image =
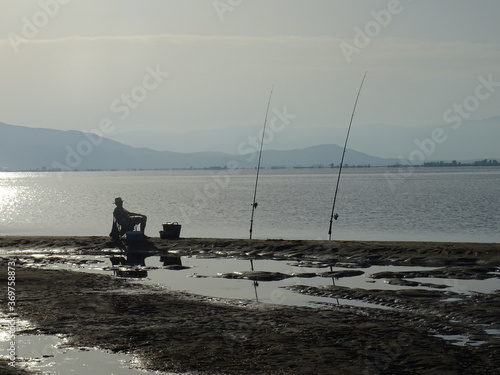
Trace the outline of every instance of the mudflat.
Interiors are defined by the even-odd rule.
[[[55,251],[61,259],[66,254],[116,254],[117,244],[106,237],[7,237],[0,238],[0,276],[6,286],[8,261],[16,261],[16,313],[33,323],[29,333],[66,335],[74,346],[96,346],[118,352],[128,352],[139,358],[144,368],[160,371],[199,374],[473,374],[496,374],[500,368],[500,335],[490,334],[500,330],[500,287],[490,293],[469,292],[464,295],[451,292],[445,288],[420,288],[407,279],[431,277],[469,280],[500,279],[500,244],[474,243],[261,240],[185,238],[177,240],[148,239],[144,249],[152,253],[216,258],[231,257],[250,259],[284,259],[301,262],[321,262],[334,266],[350,264],[353,268],[375,265],[436,266],[427,274],[379,274],[388,282],[407,287],[396,290],[356,289],[332,285],[323,287],[292,286],[297,293],[359,300],[389,307],[384,309],[331,304],[317,307],[294,307],[253,302],[242,304],[232,300],[216,299],[134,283],[120,277],[62,270],[52,270],[23,266],[32,249],[39,253]],[[7,374],[23,374],[21,357],[16,369],[0,361],[0,371]],[[465,336],[473,345],[458,345],[439,336]],[[7,287],[0,288],[1,308],[5,313],[7,305]]]

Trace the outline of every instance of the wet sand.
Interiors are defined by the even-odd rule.
[[[144,367],[152,370],[208,374],[496,374],[500,367],[500,338],[486,333],[485,329],[500,330],[500,290],[485,294],[472,292],[465,298],[454,299],[455,293],[440,289],[424,290],[411,287],[398,291],[355,289],[332,286],[321,288],[293,286],[298,293],[356,299],[386,306],[392,309],[363,308],[340,305],[325,305],[317,308],[293,307],[250,302],[241,305],[236,301],[196,296],[152,286],[139,285],[118,277],[59,270],[45,270],[18,266],[16,273],[17,308],[20,318],[30,320],[34,327],[31,333],[64,334],[77,346],[97,346],[114,351],[131,353],[141,359]],[[197,239],[163,240],[151,237],[142,249],[163,255],[168,252],[203,257],[235,257],[249,259],[284,259],[303,262],[318,261],[333,265],[352,264],[357,266],[380,265],[433,266],[440,268],[427,276],[460,279],[481,279],[499,277],[497,270],[500,265],[500,244],[400,242],[320,241]],[[117,246],[106,237],[2,237],[0,241],[0,249],[8,255],[1,258],[0,274],[3,281],[7,278],[7,259],[17,261],[22,255],[9,256],[9,252],[59,250],[61,254],[114,254]],[[434,335],[462,335],[481,345],[458,346]],[[395,274],[379,276],[404,286],[405,276]],[[6,288],[0,288],[1,310],[6,308]]]

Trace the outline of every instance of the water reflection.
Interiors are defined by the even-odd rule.
[[[130,278],[144,278],[148,276],[148,272],[145,268],[145,260],[148,255],[141,253],[130,253],[125,256],[115,256],[110,258],[114,275],[116,276]]]
[[[435,277],[440,268],[411,266],[372,266],[362,263],[331,263],[304,261],[294,262],[266,259],[209,258],[182,256],[176,253],[133,252],[104,256],[70,255],[63,257],[58,253],[52,255],[52,250],[47,253],[18,254],[18,262],[26,267],[64,269],[100,273],[112,273],[119,277],[133,278],[147,284],[162,285],[170,289],[215,298],[233,299],[244,305],[248,301],[299,306],[310,306],[316,303],[322,303],[384,308],[358,300],[348,301],[343,298],[329,297],[314,297],[310,295],[314,288],[334,289],[337,293],[345,289],[384,290],[421,289],[434,291],[443,289],[445,298],[447,292],[458,293],[457,298],[475,293],[492,293],[500,288],[498,271],[486,272],[484,280],[472,275],[470,279],[454,279],[451,275],[445,274],[441,277]],[[102,260],[106,260],[107,266],[102,265]]]
[[[256,302],[259,302],[258,292],[257,289],[259,285],[258,281],[256,280],[252,280],[254,289],[255,297]],[[250,259],[251,269],[251,271],[254,271],[254,268],[253,259]]]
[[[259,281],[275,282],[282,280],[276,272],[274,277],[270,274],[273,272],[263,271],[261,275],[255,270],[254,263],[254,259],[250,259],[250,267],[252,274],[247,278],[252,278],[252,282],[254,290],[255,298],[255,302],[260,302],[258,293]],[[334,271],[333,265],[329,264],[330,272],[333,286],[336,286],[335,280],[345,276],[340,274],[339,271]],[[299,274],[302,276],[310,278],[315,277],[319,277],[321,274],[318,272],[307,274]],[[337,305],[341,305],[340,304],[339,298],[335,298]],[[295,276],[299,275],[294,274],[292,269],[289,275]],[[284,285],[279,285],[281,289]],[[287,280],[287,278],[283,278],[283,280]],[[363,272],[360,273],[363,274]]]
[[[148,277],[148,269],[146,265],[146,258],[154,256],[154,257],[158,257],[158,255],[141,252],[130,252],[125,255],[113,256],[109,258],[111,263],[113,272],[115,276],[130,278],[144,278]],[[183,266],[181,257],[173,254],[159,256],[164,268],[172,270],[179,270],[187,268]]]
[[[0,221],[9,222],[15,218],[16,214],[17,207],[17,203],[20,198],[18,196],[21,189],[14,187],[10,186],[6,186],[4,181],[0,179],[0,212],[2,212],[2,216],[0,219]]]
[[[162,262],[165,269],[166,268],[175,270],[178,269],[183,269],[188,268],[183,266],[181,257],[177,255],[173,254],[168,254],[160,256],[160,262]]]
[[[59,269],[68,269],[82,272],[111,273],[119,277],[135,278],[143,283],[166,286],[170,289],[209,297],[211,299],[233,299],[243,304],[254,300],[259,303],[267,303],[298,306],[314,306],[318,303],[336,304],[383,308],[385,307],[358,300],[338,299],[334,297],[314,297],[305,293],[309,287],[319,288],[335,286],[341,288],[353,288],[369,290],[377,289],[386,290],[418,289],[435,290],[437,284],[445,284],[444,290],[462,295],[474,292],[491,293],[499,289],[498,272],[489,274],[490,278],[482,280],[443,278],[425,278],[426,283],[419,282],[417,286],[388,282],[388,278],[374,278],[370,276],[386,272],[390,273],[390,279],[404,279],[407,272],[429,272],[436,269],[432,267],[402,266],[371,266],[360,264],[311,262],[307,261],[294,262],[264,259],[206,258],[180,256],[175,253],[129,252],[112,256],[69,255],[65,257],[49,252],[41,253],[17,254],[19,264],[28,267]],[[102,266],[103,259],[110,265]],[[412,278],[407,281],[420,280]]]
[[[331,276],[333,286],[336,286],[335,281],[336,277],[333,274],[334,270],[333,272],[333,265],[330,264],[330,271],[332,274],[332,278]],[[338,305],[340,305],[339,298],[336,298],[337,304]],[[338,277],[337,278],[338,280]]]
[[[2,205],[8,203],[16,194],[17,189],[12,187],[0,185],[0,205]]]

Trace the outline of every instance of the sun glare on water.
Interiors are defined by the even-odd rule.
[[[21,188],[17,186],[13,174],[9,173],[8,174],[0,175],[0,211],[2,214],[0,218],[0,222],[4,222],[8,221],[11,215],[15,212],[18,201],[20,198],[20,192]]]

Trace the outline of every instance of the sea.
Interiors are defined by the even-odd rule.
[[[164,223],[175,222],[181,225],[181,237],[249,238],[251,225],[253,239],[292,239],[325,240],[329,238],[329,227],[339,171],[334,168],[284,169],[261,169],[258,178],[256,169],[227,169],[205,170],[111,171],[49,172],[0,172],[0,235],[95,236],[107,236],[111,230],[115,197],[121,197],[127,210],[148,216],[146,236],[158,237]],[[373,168],[343,168],[339,183],[334,209],[339,218],[332,221],[332,240],[500,242],[500,167],[405,167]],[[254,194],[257,203],[251,224]]]

